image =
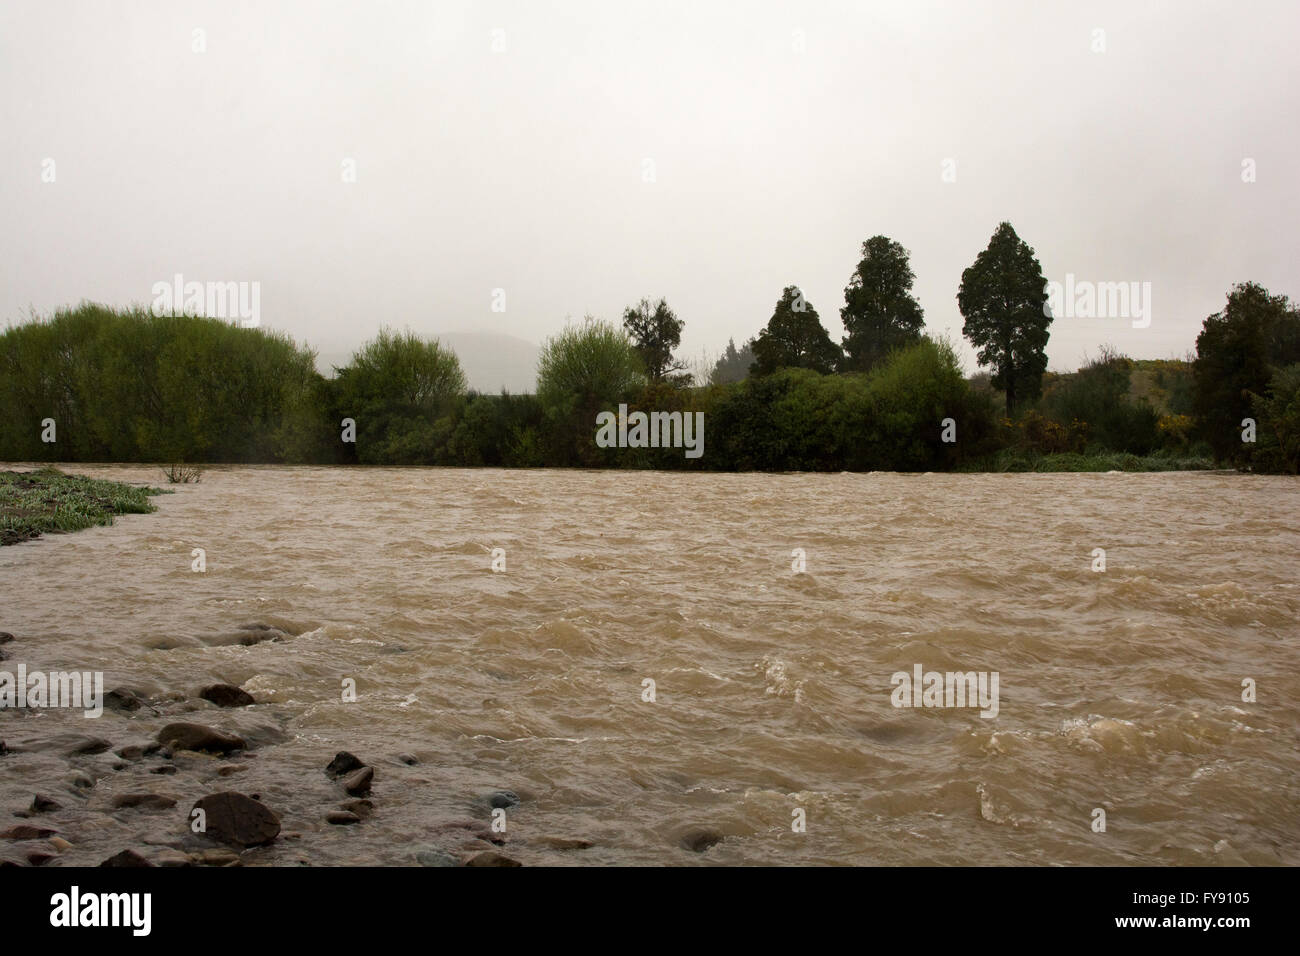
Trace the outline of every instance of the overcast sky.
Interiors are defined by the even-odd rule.
[[[1255,279],[1275,292],[1300,295],[1298,3],[795,2],[379,3],[3,2],[0,13],[0,322],[80,301],[148,304],[158,280],[260,281],[262,322],[324,349],[353,348],[386,323],[426,332],[493,331],[538,342],[585,313],[616,320],[636,298],[664,296],[685,322],[684,358],[755,335],[786,285],[799,285],[838,342],[843,291],[868,236],[884,233],[909,248],[929,331],[960,339],[959,276],[1005,218],[1036,251],[1049,279],[1151,282],[1151,325],[1135,330],[1129,318],[1057,318],[1048,349],[1052,368],[1067,369],[1108,341],[1134,357],[1181,357],[1234,282]],[[505,290],[505,312],[492,312],[493,289]],[[1254,160],[1256,182],[1242,182],[1245,159]],[[355,161],[355,182],[343,182],[344,161]],[[955,160],[955,182],[942,179],[947,159]]]

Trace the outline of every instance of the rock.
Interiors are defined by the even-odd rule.
[[[218,769],[218,775],[224,777],[247,771],[248,767],[242,764],[230,764],[232,765],[223,766]]]
[[[111,743],[107,740],[98,737],[75,734],[59,734],[47,741],[54,748],[58,749],[67,756],[86,755],[94,755],[102,753],[111,748]],[[44,746],[40,749],[51,749]]]
[[[95,785],[95,780],[83,771],[76,771],[69,779],[70,785],[77,789],[92,789]]]
[[[158,741],[165,747],[202,752],[225,754],[246,748],[246,743],[241,737],[198,724],[179,722],[166,725],[158,734]]]
[[[281,828],[279,817],[258,800],[234,791],[226,791],[205,796],[195,803],[194,809],[203,810],[206,816],[206,835],[214,840],[234,846],[247,847],[273,843]],[[194,816],[192,811],[188,819],[193,820]]]
[[[38,793],[35,794],[30,808],[32,812],[37,813],[49,812],[62,809],[62,805],[52,798]]]
[[[531,841],[548,848],[562,851],[586,849],[595,846],[593,842],[585,839],[544,836]]]
[[[140,745],[129,745],[118,749],[115,754],[125,760],[137,761],[143,758],[145,753],[144,746]]]
[[[20,824],[0,832],[0,839],[23,840],[45,839],[57,833],[58,830],[24,824]]]
[[[152,859],[153,864],[159,867],[191,867],[194,863],[187,854],[171,848],[165,848],[153,854]]]
[[[67,840],[57,836],[54,836],[49,839],[49,843],[61,852],[70,848],[74,845]]]
[[[423,847],[415,850],[415,858],[420,865],[426,867],[455,867],[460,865],[460,859],[453,854],[442,849],[434,847]]]
[[[15,639],[13,634],[9,632],[0,631],[0,645],[10,643]]]
[[[723,835],[717,831],[709,828],[699,827],[693,827],[684,832],[679,840],[679,845],[683,848],[694,852],[701,853],[724,839]]]
[[[521,803],[520,798],[513,791],[505,790],[500,790],[492,793],[489,797],[489,802],[492,808],[497,809],[503,809],[516,807]]]
[[[33,866],[41,866],[50,860],[56,859],[58,854],[52,848],[44,849],[38,847],[32,849],[26,853],[26,860]]]
[[[411,766],[419,764],[419,760],[415,755],[408,753],[400,753],[395,756],[399,761],[406,765]]]
[[[133,712],[140,709],[144,704],[143,700],[130,690],[123,688],[118,688],[108,692],[104,697],[104,706],[109,709],[127,712]]]
[[[175,799],[152,793],[135,793],[133,794],[122,794],[113,798],[112,805],[115,809],[134,808],[151,809],[155,810],[168,809],[175,806],[177,801]]]
[[[339,806],[341,810],[350,812],[362,819],[366,819],[373,815],[374,805],[372,801],[368,799],[359,799],[342,802]]]
[[[361,822],[361,817],[354,813],[340,810],[337,810],[329,812],[326,816],[326,822],[333,825],[347,825],[356,824]]]
[[[487,850],[476,854],[470,857],[463,864],[468,867],[521,867],[521,863],[494,850]]]
[[[134,850],[127,849],[102,862],[99,867],[151,867],[155,865]]]
[[[190,859],[197,864],[212,866],[226,866],[237,865],[240,861],[239,855],[229,850],[221,849],[205,849],[205,850],[190,854]]]
[[[28,840],[45,839],[59,832],[54,829],[24,824],[20,824],[0,832],[0,839],[21,840]]]
[[[151,774],[167,775],[176,774],[178,771],[177,767],[170,765],[163,765],[150,770]]]
[[[362,767],[343,779],[342,784],[346,792],[352,796],[365,796],[370,793],[375,770],[371,767]]]
[[[199,696],[220,707],[242,707],[251,705],[256,702],[252,696],[238,687],[228,684],[214,684],[201,689]]]
[[[328,775],[335,778],[351,773],[366,766],[362,761],[350,752],[342,751],[337,754],[324,770]]]

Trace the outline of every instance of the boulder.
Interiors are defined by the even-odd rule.
[[[269,844],[278,836],[281,826],[278,816],[262,803],[238,792],[226,791],[205,796],[195,803],[194,808],[205,812],[205,832],[208,837],[231,846],[248,847]],[[192,810],[188,817],[192,822],[195,818]]]

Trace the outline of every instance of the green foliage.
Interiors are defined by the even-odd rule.
[[[643,299],[636,305],[624,310],[623,327],[629,335],[651,381],[661,382],[686,368],[684,363],[674,360],[672,353],[679,345],[684,324],[668,306],[662,298],[652,306],[648,299]],[[676,376],[676,384],[685,384],[688,379]]]
[[[424,339],[409,331],[400,333],[384,328],[355,354],[347,367],[338,370],[335,388],[337,410],[356,421],[356,452],[359,462],[370,464],[434,464],[436,448],[445,441],[452,427],[449,417],[456,399],[466,391],[466,378],[454,353],[435,340]]]
[[[1013,414],[1018,403],[1038,397],[1047,360],[1045,351],[1052,319],[1045,308],[1047,301],[1046,282],[1033,250],[1017,236],[1009,222],[1002,222],[994,233],[987,247],[963,273],[958,296],[959,308],[964,318],[963,333],[977,349],[979,365],[993,367],[992,384],[1005,393],[1008,415]]]
[[[1284,295],[1273,295],[1255,282],[1240,283],[1229,292],[1226,309],[1207,318],[1197,339],[1197,356],[1194,363],[1194,410],[1201,423],[1201,433],[1219,459],[1243,465],[1251,456],[1251,448],[1241,441],[1241,421],[1251,415],[1252,395],[1264,393],[1275,368],[1300,361],[1300,318]]]
[[[281,333],[239,327],[216,319],[154,315],[142,309],[115,311],[92,303],[6,329],[0,340],[0,457],[11,460],[214,461],[277,461],[296,438],[286,430],[286,410],[307,405],[320,377],[314,372],[314,354]],[[58,430],[54,444],[41,442],[41,421],[52,417]]]
[[[613,409],[645,384],[647,379],[642,361],[624,331],[609,323],[587,317],[581,325],[570,325],[542,345],[539,358],[537,396],[543,412],[542,441],[546,464],[559,466],[576,464],[611,466],[616,463],[618,449],[598,449],[594,442],[596,416],[598,412]]]
[[[841,350],[831,340],[825,328],[821,325],[817,311],[796,286],[788,286],[784,290],[767,325],[752,346],[755,360],[750,373],[757,376],[769,375],[781,369],[792,368],[806,368],[826,375],[836,368],[842,357]]]
[[[1087,423],[1087,435],[1095,447],[1126,450],[1140,456],[1150,454],[1160,443],[1159,414],[1145,398],[1133,403],[1130,398],[1133,361],[1104,345],[1098,357],[1089,361],[1075,374],[1057,377],[1045,390],[1041,403],[1042,410],[1056,422],[1065,425],[1076,422]]]
[[[8,545],[38,537],[44,533],[70,532],[98,525],[110,525],[117,514],[149,513],[157,509],[147,498],[162,493],[159,489],[135,487],[116,482],[65,474],[54,468],[46,467],[33,472],[0,471],[0,545]]]
[[[1272,377],[1266,395],[1250,394],[1252,409],[1257,420],[1257,442],[1252,454],[1252,465],[1255,470],[1263,472],[1294,474],[1300,473],[1300,362],[1278,369]]]
[[[709,385],[720,385],[742,381],[748,376],[750,368],[754,361],[753,347],[754,339],[745,342],[739,350],[735,347],[734,339],[729,339],[727,347],[717,361],[709,377]]]
[[[908,252],[902,245],[878,234],[863,243],[861,260],[845,291],[845,304],[841,311],[841,319],[848,333],[843,342],[846,355],[842,364],[845,370],[867,371],[884,359],[891,351],[918,341],[924,326],[923,311],[911,292],[915,277],[910,265]]]

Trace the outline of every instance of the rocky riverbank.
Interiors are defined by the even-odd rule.
[[[418,786],[419,757],[408,752],[365,758],[344,750],[322,758],[316,772],[294,781],[278,773],[269,793],[254,781],[271,779],[259,770],[275,761],[277,746],[291,739],[281,719],[238,686],[218,683],[152,697],[122,686],[103,694],[104,719],[83,733],[34,706],[1,712],[0,771],[11,804],[15,792],[30,791],[19,805],[4,808],[12,820],[0,823],[0,865],[227,866],[258,864],[313,865],[310,842],[336,833],[339,840],[385,813],[387,791]],[[509,789],[466,795],[467,816],[430,823],[425,841],[411,844],[406,861],[425,866],[522,866],[508,848],[506,813],[519,809],[524,799]],[[542,837],[532,841],[534,848],[565,852],[592,846],[585,840]],[[289,637],[268,625],[249,625],[240,630],[249,644]],[[21,655],[23,641],[0,631],[5,657]],[[115,833],[113,852],[86,850],[87,845],[102,846],[105,829]]]

